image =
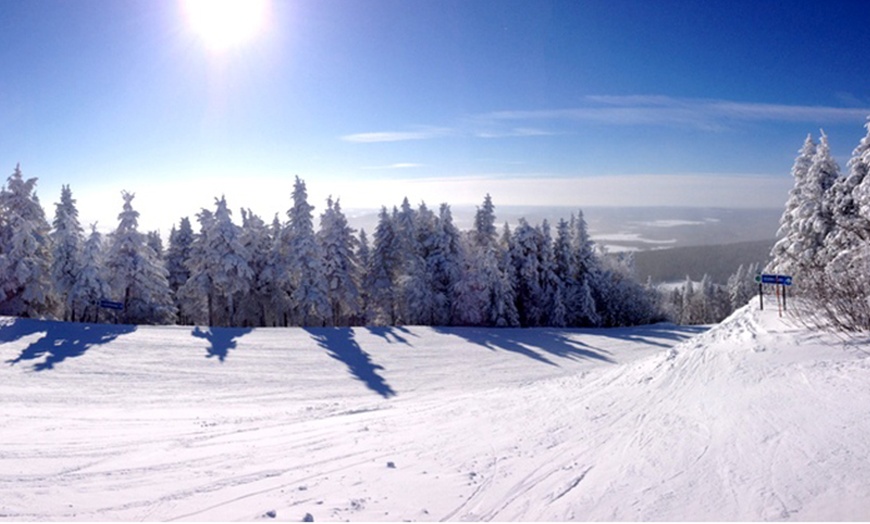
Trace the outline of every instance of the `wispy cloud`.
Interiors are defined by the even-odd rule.
[[[525,127],[510,128],[512,129],[502,130],[478,131],[474,132],[474,136],[481,138],[495,138],[518,137],[527,137],[548,136],[555,135],[555,132],[537,128]]]
[[[512,122],[523,121],[581,121],[615,125],[677,125],[706,130],[720,130],[737,121],[803,122],[819,124],[862,122],[870,115],[870,108],[790,105],[743,102],[709,99],[687,99],[662,96],[587,96],[582,106],[564,109],[497,111],[481,116],[496,121]]]
[[[369,132],[345,135],[341,137],[342,140],[357,143],[368,143],[391,142],[418,140],[424,140],[446,136],[452,134],[453,130],[449,128],[437,127],[424,127],[407,131]]]
[[[822,126],[844,123],[864,123],[870,114],[870,107],[841,107],[777,104],[707,99],[680,98],[657,95],[641,95],[623,96],[600,95],[584,97],[581,104],[575,107],[538,110],[505,110],[466,116],[458,120],[454,127],[421,127],[400,131],[361,133],[342,136],[345,141],[361,143],[390,142],[410,140],[424,140],[449,136],[489,139],[513,137],[537,137],[569,133],[571,123],[588,123],[617,126],[645,126],[678,127],[708,131],[719,131],[731,128],[741,122],[778,122],[805,123]]]
[[[378,166],[366,166],[361,169],[370,170],[377,170],[400,169],[411,169],[415,168],[424,167],[424,164],[414,163],[393,163],[393,164]]]

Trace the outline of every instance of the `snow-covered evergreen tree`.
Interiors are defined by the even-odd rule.
[[[291,305],[290,299],[291,285],[289,280],[287,246],[285,242],[285,229],[276,213],[270,227],[270,236],[273,241],[267,257],[267,262],[260,275],[258,285],[269,297],[265,309],[266,325],[277,326],[289,326]]]
[[[518,284],[516,291],[517,307],[521,325],[528,327],[541,326],[546,314],[546,310],[548,306],[542,281],[542,269],[541,265],[543,236],[539,228],[534,228],[522,217],[513,233],[513,246],[512,261]]]
[[[139,213],[132,208],[134,194],[123,191],[122,195],[124,203],[122,212],[118,215],[119,225],[112,234],[106,263],[113,292],[113,297],[124,305],[123,311],[120,315],[122,322],[136,324],[164,324],[174,322],[176,315],[167,278],[168,272],[153,250],[146,243],[145,235],[138,231],[138,221]]]
[[[870,179],[870,120],[865,126],[867,133],[853,151],[847,166],[849,171],[845,177],[838,177],[830,191],[831,213],[834,225],[825,239],[825,254],[823,258],[830,262],[825,266],[828,272],[843,274],[849,274],[853,277],[860,276],[870,268],[870,251],[867,246],[870,236]]]
[[[368,310],[366,311],[367,323],[378,325],[391,325],[395,323],[396,316],[395,305],[395,297],[397,277],[401,260],[398,252],[399,248],[393,219],[385,207],[381,207],[377,226],[373,238],[373,245],[366,274],[364,287],[368,293]]]
[[[0,255],[0,314],[25,317],[55,317],[61,308],[54,290],[51,271],[52,250],[50,236],[50,229],[43,210],[35,193],[36,178],[24,180],[19,165],[8,179],[6,186],[0,190]]]
[[[462,251],[460,233],[453,223],[452,213],[448,204],[441,204],[431,243],[426,258],[427,273],[431,276],[431,282],[434,306],[433,313],[433,324],[442,326],[448,325],[451,319],[454,297],[454,289],[461,276],[461,269]]]
[[[111,290],[106,273],[101,235],[96,229],[96,224],[92,224],[90,233],[82,248],[79,271],[69,294],[71,302],[71,308],[76,314],[76,318],[84,322],[100,322],[100,301],[111,296]]]
[[[358,261],[359,277],[360,287],[359,285],[360,299],[360,316],[357,320],[362,324],[367,324],[367,313],[369,310],[369,292],[365,284],[368,282],[368,272],[371,265],[370,258],[370,248],[367,234],[363,228],[359,233],[356,256]]]
[[[328,286],[324,272],[323,258],[316,240],[313,225],[313,207],[307,201],[307,190],[304,182],[297,176],[295,180],[293,195],[293,205],[287,212],[289,219],[288,225],[284,232],[284,242],[287,249],[287,269],[290,285],[291,318],[295,324],[305,326],[319,326],[332,323],[331,312],[328,297]]]
[[[249,264],[250,254],[242,242],[241,228],[232,222],[231,213],[223,196],[216,200],[216,207],[213,217],[206,232],[206,245],[204,267],[208,275],[211,288],[207,291],[212,297],[212,303],[217,314],[211,325],[237,326],[236,305],[251,288],[253,273]]]
[[[596,307],[593,291],[596,287],[599,274],[597,261],[594,250],[594,244],[589,237],[587,224],[582,210],[578,210],[577,216],[572,214],[569,226],[571,234],[570,239],[573,255],[569,258],[571,274],[568,280],[572,284],[572,288],[569,292],[568,315],[568,321],[571,326],[587,327],[598,326],[601,320]]]
[[[320,218],[320,229],[317,236],[324,262],[324,272],[327,283],[328,299],[332,314],[333,324],[342,326],[351,325],[359,319],[362,309],[359,287],[360,277],[359,263],[356,257],[356,246],[357,240],[342,211],[338,200],[333,201],[331,197],[327,199],[327,206]]]
[[[544,314],[541,323],[546,326],[563,327],[567,325],[568,312],[566,306],[567,291],[565,282],[558,273],[553,250],[553,243],[549,223],[545,218],[542,224],[542,232],[540,258],[541,281],[546,302]]]
[[[797,236],[795,240],[797,263],[794,273],[805,274],[816,270],[828,262],[822,256],[826,237],[834,228],[832,197],[831,189],[835,184],[840,175],[839,167],[831,154],[827,137],[823,132],[801,189],[801,200],[796,212],[796,222]]]
[[[395,276],[398,288],[394,298],[395,302],[396,323],[405,324],[431,324],[433,320],[435,301],[432,291],[431,275],[427,271],[420,239],[418,235],[418,213],[412,209],[407,198],[405,198],[400,209],[394,213],[394,219],[399,262]],[[422,208],[428,216],[428,210],[423,204]]]
[[[497,231],[495,225],[496,218],[494,212],[494,206],[490,195],[486,194],[482,206],[477,209],[474,222],[474,240],[475,244],[482,247],[494,245],[497,237]]]
[[[487,269],[487,260],[484,255],[491,252],[477,245],[473,234],[464,237],[461,264],[461,276],[454,286],[452,306],[452,321],[453,325],[470,326],[480,326],[487,325],[489,320],[490,292],[490,281]]]
[[[154,230],[146,233],[146,243],[155,253],[159,259],[164,259],[164,253],[163,242],[161,237],[159,231]]]
[[[262,219],[250,210],[241,209],[242,223],[240,235],[240,241],[248,256],[247,262],[252,272],[249,292],[241,295],[237,308],[237,318],[236,325],[248,327],[268,325],[267,314],[272,293],[272,289],[265,275],[269,265],[273,242],[269,228]]]
[[[806,181],[807,174],[813,162],[817,147],[811,135],[808,134],[800,151],[794,162],[791,171],[794,182],[780,220],[780,227],[777,233],[778,240],[772,249],[769,271],[774,273],[791,274],[799,257],[797,251],[799,245],[798,212],[804,198],[803,192]]]
[[[610,255],[603,251],[596,257],[598,266],[595,270],[593,281],[595,285],[591,289],[596,305],[596,312],[599,316],[599,324],[604,327],[613,327],[635,325],[649,323],[655,318],[657,313],[653,307],[654,303],[647,289],[635,279],[633,257],[632,253],[625,253]]]
[[[81,271],[82,229],[78,219],[78,212],[69,185],[62,185],[60,202],[56,204],[55,216],[52,226],[53,253],[51,270],[55,290],[61,303],[61,317],[67,321],[78,320],[78,315],[82,311],[76,311],[73,306],[74,298],[71,292]]]
[[[176,309],[179,313],[178,322],[187,325],[188,321],[184,315],[178,295],[179,290],[187,281],[190,277],[189,263],[194,239],[194,234],[188,217],[182,217],[178,229],[173,225],[169,238],[169,245],[166,255],[166,266],[168,273],[167,279]]]
[[[187,323],[211,325],[215,325],[213,297],[210,292],[212,286],[206,264],[208,248],[207,234],[214,219],[212,212],[203,208],[197,215],[197,220],[199,224],[199,231],[194,237],[185,264],[189,271],[189,275],[185,282],[179,289],[176,295],[181,318]]]

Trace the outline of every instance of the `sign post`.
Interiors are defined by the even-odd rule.
[[[763,285],[770,284],[779,286],[775,288],[777,297],[777,302],[780,309],[780,317],[783,310],[787,310],[786,295],[787,297],[786,287],[792,285],[793,277],[789,275],[767,274],[759,274],[754,278],[759,287],[759,295],[760,309],[763,310]],[[780,287],[782,290],[782,298],[780,302]]]

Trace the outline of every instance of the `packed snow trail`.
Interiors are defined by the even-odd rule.
[[[318,520],[870,520],[870,359],[860,341],[848,343],[783,324],[775,314],[748,306],[709,331],[665,325],[611,330],[514,330],[407,328],[200,330],[178,327],[81,326],[0,318],[0,392],[4,405],[0,422],[0,520],[300,520],[308,513]]]

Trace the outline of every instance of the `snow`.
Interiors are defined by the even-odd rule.
[[[0,520],[502,520],[870,520],[870,358],[864,341],[811,333],[750,304],[713,329],[660,325],[604,330],[435,328],[199,328],[89,325],[0,318]]]

